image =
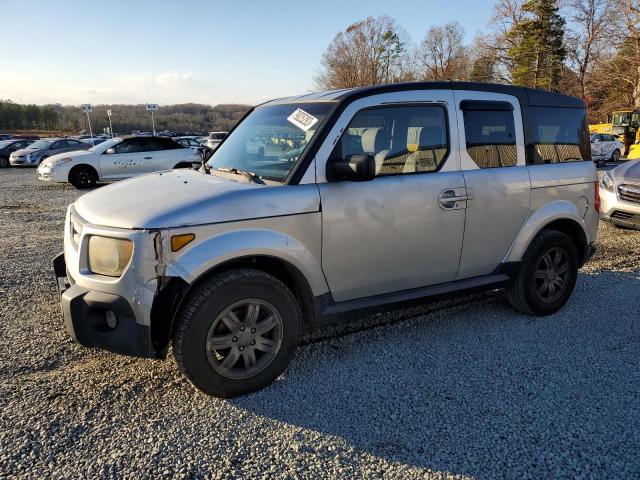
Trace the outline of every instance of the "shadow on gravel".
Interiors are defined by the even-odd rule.
[[[553,316],[537,318],[515,314],[503,300],[478,310],[477,302],[303,348],[285,378],[266,390],[232,401],[235,405],[262,416],[343,439],[353,448],[391,461],[453,474],[466,474],[482,478],[499,476],[544,478],[564,476],[631,478],[640,476],[640,273],[580,274],[578,285],[570,304]],[[305,445],[303,430],[299,442],[313,454]]]

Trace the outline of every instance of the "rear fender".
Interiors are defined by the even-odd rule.
[[[589,238],[587,234],[588,230],[584,219],[578,211],[577,207],[574,203],[564,200],[556,200],[545,205],[534,212],[525,222],[505,258],[504,262],[520,262],[530,244],[540,231],[553,222],[559,220],[571,220],[577,223],[581,227],[587,238]]]

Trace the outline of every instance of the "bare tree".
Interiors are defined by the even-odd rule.
[[[443,26],[432,26],[427,32],[420,46],[418,57],[419,62],[423,69],[423,78],[427,80],[467,80],[470,70],[468,54],[463,44],[464,28],[457,22],[450,22]]]
[[[404,30],[396,24],[394,20],[386,16],[376,17],[370,17],[347,27],[344,31],[338,33],[323,54],[320,72],[316,79],[317,87],[325,89],[333,89],[357,87],[393,82],[410,79],[411,75],[407,53],[408,37]]]
[[[593,66],[597,64],[606,56],[611,55],[611,35],[618,20],[619,12],[612,0],[567,0],[566,4],[568,11],[569,27],[566,32],[565,39],[567,54],[568,66],[576,73],[579,89],[578,95],[586,99]]]

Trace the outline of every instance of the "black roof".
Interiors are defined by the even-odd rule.
[[[282,103],[312,101],[335,101],[347,103],[357,99],[372,95],[401,91],[420,90],[466,90],[499,93],[515,96],[522,106],[556,107],[575,108],[585,108],[584,102],[578,98],[558,93],[542,90],[510,85],[489,83],[446,81],[439,82],[414,82],[398,83],[356,88],[312,93],[274,100],[266,103]]]

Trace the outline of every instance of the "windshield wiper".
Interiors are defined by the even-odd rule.
[[[225,173],[230,173],[243,176],[248,179],[254,183],[261,184],[266,184],[258,175],[253,172],[246,171],[238,169],[234,167],[229,168],[225,167],[220,167],[215,169]]]

